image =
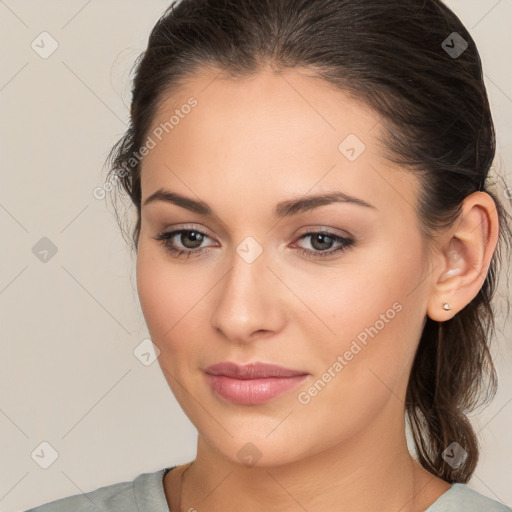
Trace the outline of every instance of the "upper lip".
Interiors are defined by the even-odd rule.
[[[278,365],[259,363],[261,362],[250,363],[246,365],[242,365],[232,362],[222,362],[206,368],[205,373],[212,375],[221,375],[234,378],[243,379],[251,379],[273,377],[291,377],[301,375],[305,375],[308,373],[303,371],[290,369]]]

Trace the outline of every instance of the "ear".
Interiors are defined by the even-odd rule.
[[[499,234],[499,222],[495,202],[489,194],[479,191],[473,193],[465,198],[460,216],[451,229],[442,237],[436,253],[437,264],[433,276],[432,290],[427,302],[427,315],[433,320],[441,322],[451,318],[468,304],[478,293],[486,278],[492,256],[496,247]],[[448,303],[452,308],[446,311],[443,307],[443,303]]]

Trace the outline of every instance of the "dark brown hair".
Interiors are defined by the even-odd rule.
[[[452,225],[460,214],[462,201],[475,190],[485,191],[494,199],[500,222],[499,240],[486,278],[476,297],[451,319],[441,323],[428,318],[420,340],[407,388],[405,408],[419,461],[430,472],[449,482],[467,482],[477,465],[479,451],[477,437],[466,414],[495,395],[497,381],[488,345],[494,330],[494,316],[491,300],[495,293],[504,241],[510,250],[511,230],[508,215],[498,198],[488,188],[493,177],[489,173],[495,154],[495,134],[478,51],[471,36],[456,15],[439,0],[183,0],[169,7],[153,28],[146,49],[135,63],[129,128],[109,153],[110,173],[108,177],[120,184],[119,191],[128,195],[137,212],[137,219],[132,236],[133,248],[138,249],[141,203],[140,162],[134,157],[143,145],[160,104],[198,70],[217,69],[229,77],[242,77],[257,73],[267,63],[275,70],[294,68],[306,69],[372,107],[382,118],[386,155],[390,160],[417,173],[421,179],[418,216],[426,241],[434,240],[438,230]],[[469,454],[457,469],[446,463],[441,454],[455,440]]]

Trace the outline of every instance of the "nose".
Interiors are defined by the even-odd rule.
[[[216,288],[218,294],[214,299],[215,308],[211,316],[211,325],[227,339],[236,343],[245,344],[264,337],[268,337],[282,329],[286,319],[285,309],[283,305],[283,285],[267,267],[268,262],[264,251],[256,260],[248,263],[235,252],[231,270],[227,272]]]

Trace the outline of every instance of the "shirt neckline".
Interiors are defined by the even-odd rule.
[[[134,482],[135,497],[139,511],[144,512],[149,509],[155,512],[172,512],[169,507],[165,493],[163,479],[168,472],[178,467],[177,464],[173,466],[164,468],[156,472],[148,474],[140,475]],[[448,489],[435,500],[424,512],[431,512],[432,508],[442,504],[451,496],[456,488],[460,486],[464,487],[464,484],[458,483],[452,483]],[[147,496],[157,496],[157,503],[152,499],[148,502]],[[147,478],[142,478],[144,476]]]
[[[152,512],[171,512],[165,493],[163,479],[166,473],[179,466],[170,466],[151,473],[144,473],[138,476],[133,483],[133,487],[135,500],[138,512],[147,512],[149,509]]]

